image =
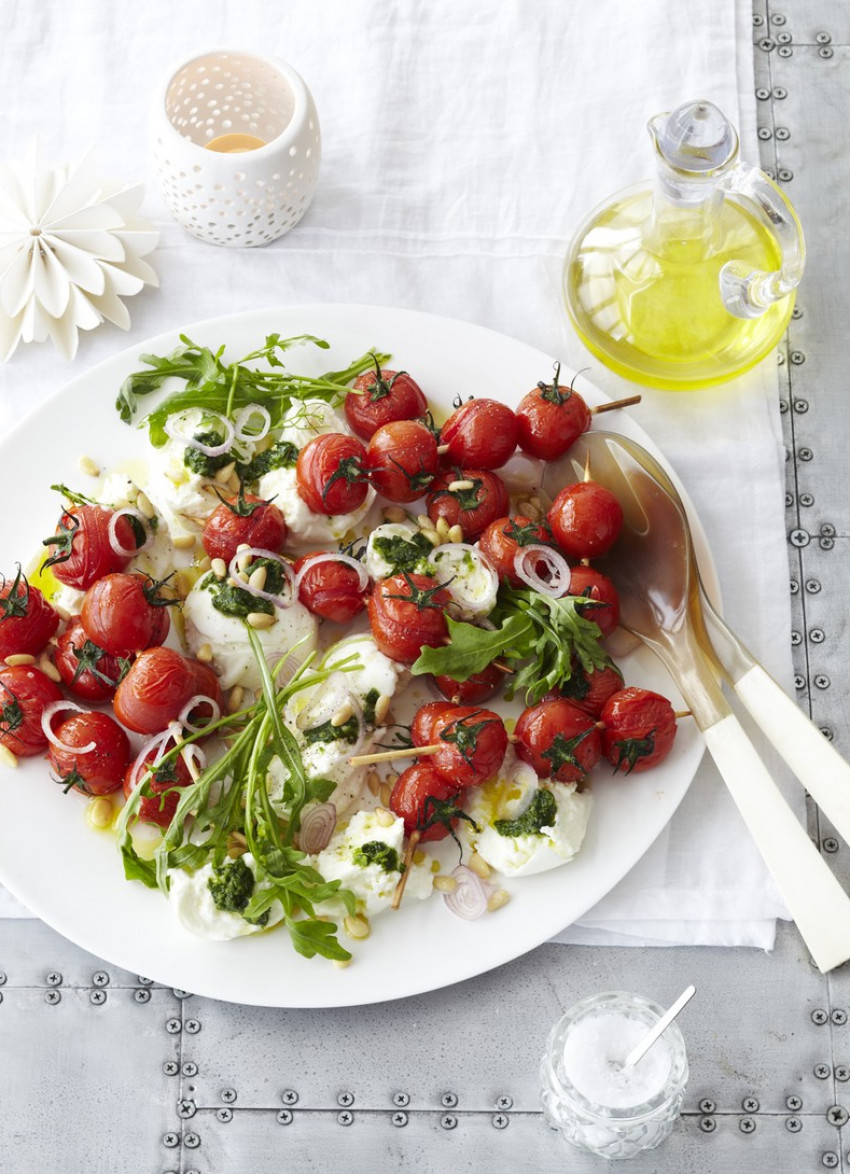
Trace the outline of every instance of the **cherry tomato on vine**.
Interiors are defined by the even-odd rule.
[[[457,786],[465,787],[481,784],[496,773],[501,765],[507,748],[507,733],[501,718],[492,711],[471,706],[456,706],[436,719],[433,726],[433,742],[442,746],[430,756],[430,763],[438,774]]]
[[[556,364],[555,375],[551,385],[541,381],[522,400],[516,412],[519,446],[529,455],[545,460],[553,460],[563,455],[591,424],[591,413],[582,396],[570,387],[566,388],[559,386],[560,364]]]
[[[58,686],[37,668],[30,666],[0,667],[0,744],[18,757],[33,756],[44,751],[48,743],[42,728],[42,717],[45,709],[54,702],[62,700],[62,693]]]
[[[524,710],[517,721],[515,750],[521,759],[530,764],[541,778],[550,777],[560,782],[574,782],[583,783],[600,756],[601,745],[599,732],[593,719],[587,714],[567,700],[557,699],[539,703]]]
[[[433,678],[435,686],[443,696],[456,705],[475,705],[494,696],[499,690],[505,679],[505,673],[494,664],[489,664],[482,672],[475,673],[462,682],[448,676],[440,675]]]
[[[520,549],[530,545],[554,545],[552,536],[546,524],[532,521],[522,514],[514,517],[500,517],[486,527],[479,540],[479,549],[488,559],[499,577],[500,581],[507,580],[512,587],[521,588],[528,585],[517,575],[514,563],[515,556]],[[541,564],[540,573],[546,570]]]
[[[572,667],[572,673],[569,679],[561,685],[559,689],[546,696],[543,700],[566,699],[591,717],[598,718],[607,699],[623,688],[623,678],[619,669],[612,665],[587,671],[576,661]]]
[[[63,749],[51,743],[48,754],[48,761],[67,791],[72,788],[86,795],[105,795],[117,790],[122,786],[130,751],[130,744],[126,733],[116,721],[104,712],[77,713],[54,725],[53,732],[62,743],[69,747],[81,748],[95,742],[94,748],[84,753]]]
[[[297,488],[300,497],[314,513],[330,516],[350,513],[364,503],[368,492],[368,480],[365,467],[366,450],[363,444],[355,437],[340,433],[326,433],[316,437],[301,449],[296,466]]]
[[[42,543],[54,550],[45,563],[60,582],[84,591],[97,580],[108,574],[123,571],[130,561],[131,555],[119,553],[121,549],[132,552],[145,541],[141,523],[135,523],[126,515],[119,516],[113,525],[118,550],[110,538],[110,526],[115,512],[107,507],[83,504],[69,506],[61,515],[55,534]]]
[[[114,656],[125,658],[154,645],[162,644],[167,637],[170,625],[167,608],[172,601],[165,599],[159,592],[161,584],[143,575],[135,573],[114,573],[99,580],[89,588],[83,601],[80,617],[82,626],[88,638]]]
[[[609,578],[594,568],[580,564],[571,568],[569,595],[574,596],[584,595],[591,603],[578,609],[584,618],[592,621],[598,625],[604,637],[611,635],[619,625],[620,614],[619,597],[615,586]]]
[[[140,653],[116,691],[114,702],[115,713],[121,723],[134,732],[150,735],[165,729],[171,721],[176,720],[186,704],[197,691],[197,677],[194,663],[174,650],[166,647],[154,647]]]
[[[381,369],[376,361],[374,371],[359,376],[354,380],[353,389],[347,394],[344,407],[347,422],[356,435],[368,441],[379,427],[394,421],[411,420],[424,415],[427,409],[427,401],[418,384],[405,371],[397,372],[387,369]]]
[[[281,511],[273,502],[264,500],[252,494],[241,494],[226,499],[214,510],[205,523],[201,539],[205,551],[210,558],[222,558],[227,565],[233,558],[242,544],[278,553],[282,548],[287,539],[287,524]]]
[[[619,534],[623,518],[622,508],[618,500],[607,488],[590,480],[563,487],[557,495],[547,515],[547,520],[557,543],[563,552],[574,559],[594,558],[605,554],[611,547]]]
[[[440,445],[448,445],[446,456],[447,463],[481,469],[495,469],[505,464],[517,447],[518,437],[518,423],[515,413],[506,405],[498,401],[484,398],[472,398],[456,409],[440,430]]]
[[[454,707],[450,701],[435,701],[427,703],[419,708],[413,718],[410,729],[412,744],[416,747],[431,745],[434,740],[434,725],[437,719],[447,713]]]
[[[435,579],[424,575],[404,572],[377,583],[369,600],[369,616],[373,637],[380,651],[392,659],[411,664],[417,659],[423,646],[437,647],[445,643],[448,633],[445,612],[451,596]]]
[[[0,659],[13,654],[35,654],[41,651],[58,628],[59,616],[46,600],[39,589],[29,584],[19,566],[15,578],[11,581],[4,576],[0,576]]]
[[[370,440],[367,452],[366,465],[371,483],[378,493],[395,503],[410,503],[422,496],[432,483],[440,465],[436,440],[430,429],[416,419],[388,423],[376,430]]]
[[[404,821],[405,833],[409,836],[419,830],[421,842],[443,840],[456,824],[461,813],[456,801],[460,788],[443,777],[429,763],[416,763],[403,772],[394,785],[389,802],[390,810]]]
[[[350,621],[366,607],[366,596],[357,571],[346,563],[328,558],[326,552],[313,552],[303,556],[296,561],[293,567],[295,574],[300,576],[298,588],[298,600],[314,614],[333,622],[345,623]]]
[[[180,799],[179,790],[193,783],[192,776],[182,756],[178,755],[155,767],[146,787],[152,794],[142,794],[136,813],[137,820],[156,824],[164,828],[170,824]],[[158,749],[154,746],[134,760],[127,768],[123,784],[124,797],[128,799],[135,786],[143,776],[148,765],[152,764]]]
[[[92,702],[101,702],[112,698],[123,675],[129,667],[129,661],[111,655],[88,638],[79,617],[74,617],[58,639],[53,661],[66,687],[76,696]]]
[[[433,482],[427,498],[428,515],[434,523],[442,516],[449,526],[459,524],[463,530],[465,542],[474,542],[492,522],[506,514],[509,506],[509,497],[504,484],[497,474],[489,470],[455,468],[441,472]]]
[[[615,769],[627,774],[646,770],[663,761],[672,749],[677,729],[676,716],[670,701],[661,695],[641,688],[629,687],[618,692],[609,698],[602,710],[600,719],[604,724],[602,735],[602,753]]]

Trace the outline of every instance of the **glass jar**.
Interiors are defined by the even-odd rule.
[[[623,992],[606,992],[587,997],[568,1010],[551,1031],[541,1066],[542,1101],[547,1122],[576,1147],[609,1159],[625,1159],[658,1145],[670,1134],[681,1107],[689,1071],[684,1041],[677,1023],[671,1023],[662,1036],[625,1077],[619,1074],[619,1066],[641,1037],[647,1033],[664,1014],[663,1007],[639,995]],[[621,1041],[605,1055],[605,1039],[611,1040],[619,1034]]]

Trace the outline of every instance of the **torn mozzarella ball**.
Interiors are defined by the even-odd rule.
[[[338,543],[362,523],[375,498],[375,491],[370,486],[362,504],[351,513],[331,516],[314,513],[298,493],[296,468],[279,468],[271,470],[260,478],[258,485],[258,493],[261,498],[273,501],[285,518],[288,530],[290,544],[319,546]]]
[[[280,902],[274,901],[269,910],[269,917],[263,925],[249,923],[240,913],[221,909],[216,906],[209,883],[214,874],[212,865],[207,863],[193,873],[178,869],[169,870],[169,902],[182,927],[197,936],[207,940],[224,941],[261,932],[282,920],[284,912]],[[249,853],[240,857],[256,876],[256,866],[253,857]],[[270,886],[264,882],[259,882],[256,887],[259,891]]]

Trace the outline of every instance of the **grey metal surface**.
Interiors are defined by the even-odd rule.
[[[692,1072],[683,1116],[666,1146],[631,1162],[634,1174],[787,1174],[850,1169],[850,966],[824,979],[813,968],[792,927],[782,927],[776,952],[697,950],[648,951],[546,946],[489,975],[415,1000],[333,1012],[285,1011],[238,1007],[175,992],[101,963],[35,921],[0,921],[0,1171],[18,1174],[263,1174],[267,1171],[500,1171],[600,1170],[601,1162],[568,1149],[543,1123],[538,1104],[537,1067],[548,1028],[576,996],[608,987],[628,987],[668,1002],[691,980],[700,996],[683,1020]],[[844,226],[850,200],[850,158],[844,145],[850,78],[850,5],[827,0],[789,0],[782,7],[755,0],[753,26],[762,162],[787,189],[806,225],[810,262],[798,309],[781,352],[798,699],[845,754],[850,754],[850,707],[845,660],[850,547],[844,449],[850,438],[843,287],[850,262],[850,234]],[[812,811],[811,829],[840,878],[850,886],[850,851]]]

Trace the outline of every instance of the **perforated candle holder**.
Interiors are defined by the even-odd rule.
[[[167,208],[179,223],[195,236],[209,243],[232,247],[263,246],[287,232],[300,221],[313,199],[322,155],[319,122],[312,95],[300,75],[282,60],[245,51],[210,50],[179,63],[156,94],[152,114],[152,140],[155,169]]]

